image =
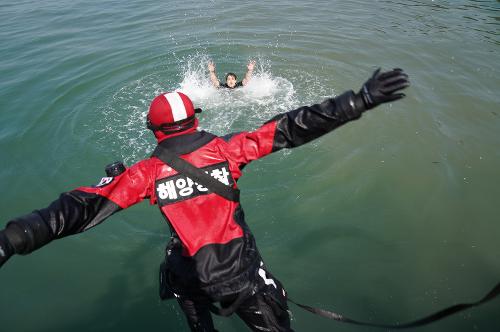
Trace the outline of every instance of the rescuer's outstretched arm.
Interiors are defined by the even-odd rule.
[[[98,185],[94,186],[79,187],[74,190],[61,194],[59,198],[52,202],[48,207],[36,210],[29,214],[15,218],[9,221],[4,229],[0,231],[0,267],[14,254],[28,254],[56,239],[83,232],[99,224],[114,213],[126,208],[139,202],[145,198],[151,196],[152,178],[145,163],[151,162],[147,159],[139,162],[116,176],[103,178]]]
[[[365,82],[359,92],[355,93],[351,90],[345,92],[341,95],[334,98],[327,99],[323,103],[310,106],[305,106],[289,112],[278,115],[272,121],[276,121],[276,132],[272,151],[276,151],[283,148],[289,148],[299,146],[319,137],[348,122],[359,118],[364,111],[371,109],[383,103],[394,101],[402,98],[406,95],[398,92],[410,85],[408,77],[401,69],[395,69],[381,73],[378,68],[369,80]]]

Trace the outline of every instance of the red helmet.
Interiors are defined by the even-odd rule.
[[[193,127],[196,123],[195,113],[201,112],[201,109],[194,109],[193,103],[188,96],[180,92],[171,92],[162,94],[154,98],[150,106],[147,118],[147,128],[153,131],[160,131],[165,134],[169,134],[186,130]]]

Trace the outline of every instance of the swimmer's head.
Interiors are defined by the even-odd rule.
[[[233,88],[236,86],[237,80],[237,76],[233,73],[228,73],[226,76],[226,83],[228,87]]]

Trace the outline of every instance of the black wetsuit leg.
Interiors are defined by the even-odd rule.
[[[213,320],[209,308],[209,301],[194,301],[188,298],[178,297],[177,299],[179,304],[185,315],[189,326],[192,332],[217,332],[214,327]]]
[[[247,299],[237,308],[236,313],[252,331],[287,332],[294,332],[290,327],[290,319],[285,297],[281,294],[281,289],[275,289],[271,286]],[[192,332],[217,332],[214,326],[208,302],[198,300],[194,301],[190,299],[178,297],[177,299],[186,317],[189,327]]]
[[[244,300],[238,307],[235,312],[252,331],[287,332],[293,332],[290,326],[290,316],[288,310],[287,297],[280,281],[275,278],[268,272],[261,269],[260,273],[262,278],[258,279],[259,284],[257,293]],[[210,300],[202,298],[191,299],[186,297],[176,297],[186,317],[191,331],[196,332],[216,332],[210,310]],[[220,302],[220,307],[227,308],[238,298],[238,293]]]
[[[256,294],[248,299],[237,309],[236,313],[252,331],[292,332],[286,299],[281,289],[277,289],[273,286],[268,286],[265,290]]]

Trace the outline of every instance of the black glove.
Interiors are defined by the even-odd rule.
[[[6,235],[4,230],[0,230],[0,268],[14,253],[14,249]]]
[[[378,68],[373,75],[362,87],[358,94],[361,95],[367,110],[375,107],[382,103],[389,102],[403,98],[406,95],[402,93],[395,93],[396,91],[404,89],[410,85],[408,76],[402,69],[396,68],[391,71],[380,73],[380,68]]]

